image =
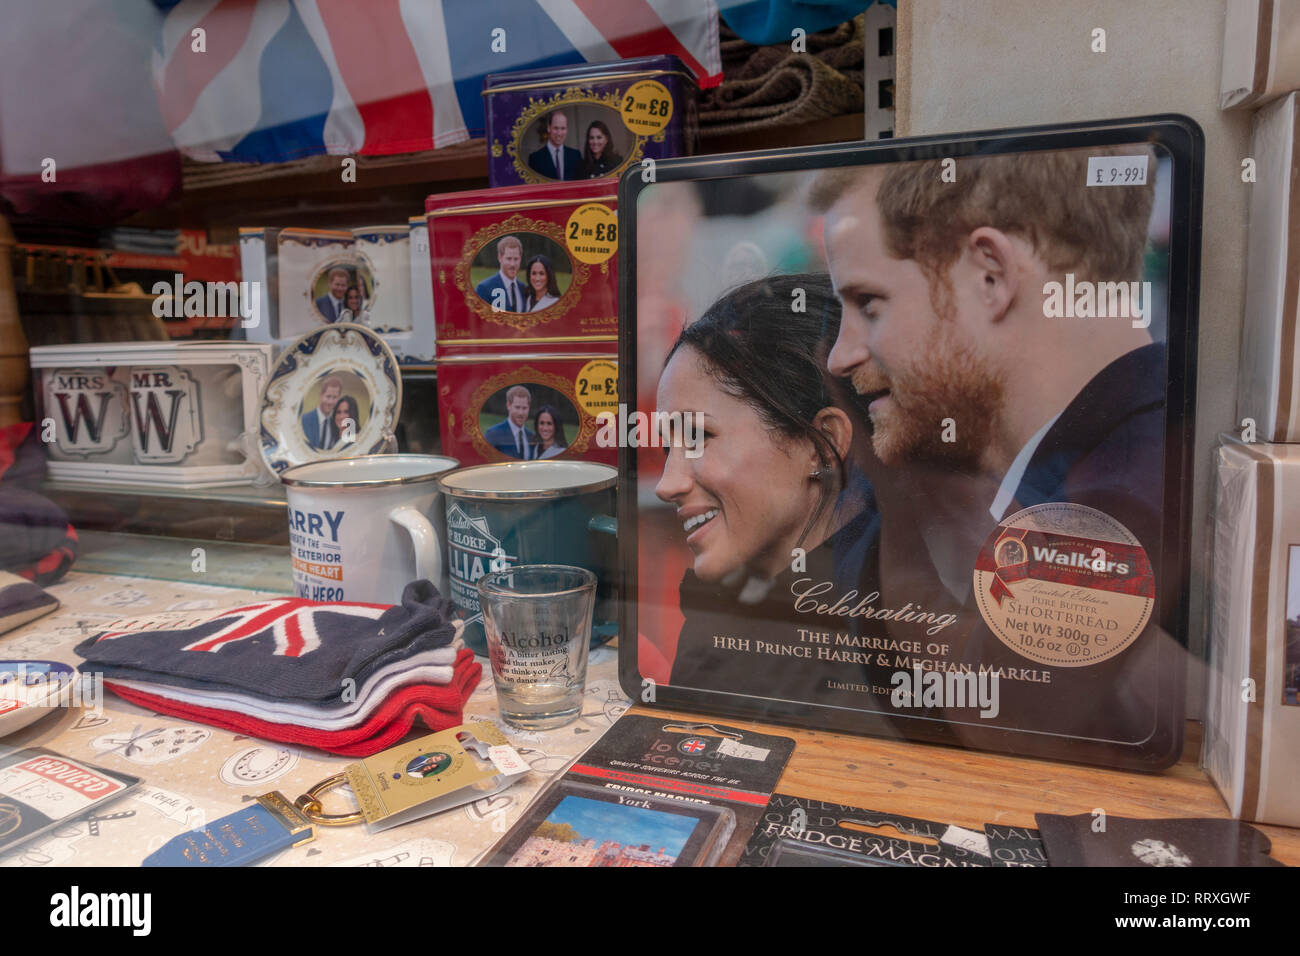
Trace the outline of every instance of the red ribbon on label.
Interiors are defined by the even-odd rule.
[[[1008,586],[1012,583],[1030,578],[1038,580],[1154,599],[1153,573],[1145,550],[1139,546],[1019,528],[1007,528],[991,547],[981,551],[975,569],[994,574],[989,593],[1000,607],[1004,598],[1015,596]]]

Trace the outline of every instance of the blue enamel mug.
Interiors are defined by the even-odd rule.
[[[617,555],[615,504],[616,469],[603,464],[580,461],[540,460],[473,465],[446,472],[437,477],[445,508],[447,563],[451,599],[461,608],[466,619],[464,642],[479,655],[487,654],[477,584],[483,575],[518,565],[555,564],[585,568],[598,576],[592,635],[593,647],[611,639],[617,633],[617,611],[614,584]]]

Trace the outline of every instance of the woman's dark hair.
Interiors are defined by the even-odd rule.
[[[547,404],[538,408],[533,419],[533,431],[540,437],[539,421],[542,415],[547,414],[551,416],[555,429],[553,443],[561,447],[567,447],[568,443],[564,428],[563,420],[554,406]]]
[[[348,298],[351,293],[356,292],[358,299],[358,310],[364,305],[364,297],[358,285],[349,285],[345,291],[343,298],[344,307],[349,309]]]
[[[811,441],[823,463],[822,468],[833,468],[835,481],[821,480],[821,500],[809,524],[810,529],[845,479],[845,462],[830,439],[813,424],[820,410],[835,404],[824,359],[839,330],[840,305],[827,275],[807,273],[774,276],[749,282],[724,294],[697,320],[685,328],[669,352],[665,364],[684,346],[693,349],[724,391],[749,405],[769,428],[783,435]]]
[[[356,431],[360,431],[362,425],[360,409],[356,399],[349,395],[343,395],[338,400],[331,416],[331,420],[336,420],[340,409],[346,402],[349,410],[348,416],[353,420]]]
[[[615,151],[613,138],[609,128],[603,121],[596,120],[589,123],[583,142],[583,160],[589,166],[597,161],[597,157],[590,150],[590,133],[592,129],[599,129],[606,138],[606,145],[600,159],[605,164],[611,169],[621,164],[622,160]]]
[[[537,254],[528,260],[524,272],[525,285],[528,290],[526,297],[529,307],[536,301],[535,292],[531,284],[531,278],[532,266],[537,263],[541,263],[546,271],[547,281],[547,294],[558,298],[561,294],[559,289],[555,271],[550,259],[542,254]]]

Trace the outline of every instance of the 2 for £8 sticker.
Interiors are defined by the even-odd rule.
[[[611,258],[617,250],[618,234],[617,213],[604,203],[590,202],[579,206],[571,215],[565,227],[566,247],[577,259],[588,264],[600,264]]]

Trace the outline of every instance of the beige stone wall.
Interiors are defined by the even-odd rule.
[[[1053,0],[900,0],[898,22],[898,136],[914,135],[1174,112],[1191,116],[1205,130],[1206,152],[1193,529],[1191,602],[1192,647],[1201,653],[1206,515],[1210,499],[1211,447],[1217,432],[1234,427],[1240,332],[1243,315],[1248,186],[1240,181],[1240,162],[1249,153],[1250,113],[1218,110],[1225,0],[1088,0],[1087,4]],[[1200,682],[1194,673],[1189,691],[1193,714],[1201,714]],[[1106,30],[1106,53],[1091,52],[1092,30]]]

